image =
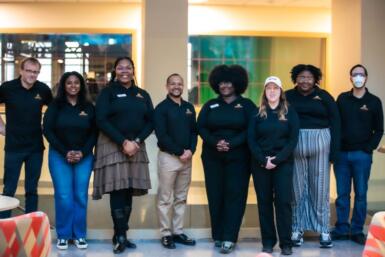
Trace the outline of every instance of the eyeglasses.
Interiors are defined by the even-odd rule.
[[[33,70],[28,69],[24,70],[24,71],[30,74],[38,75],[40,72],[40,70]]]
[[[302,81],[306,81],[304,80],[309,81],[315,80],[314,79],[314,77],[312,76],[299,76],[298,75],[297,80]]]
[[[351,75],[352,77],[359,76],[366,77],[366,74],[364,73],[352,73]]]

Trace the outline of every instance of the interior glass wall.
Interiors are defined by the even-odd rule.
[[[112,67],[116,57],[123,56],[131,56],[132,50],[132,35],[128,34],[0,34],[0,81],[2,82],[13,79],[18,76],[19,64],[23,58],[32,56],[38,58],[42,65],[41,72],[38,79],[47,84],[52,88],[57,84],[61,75],[67,71],[77,71],[84,75],[90,88],[91,95],[95,95],[99,88],[105,85],[109,78]]]
[[[213,67],[220,64],[238,64],[244,66],[249,73],[249,86],[245,95],[258,103],[264,80],[267,76],[274,75],[279,76],[282,80],[285,88],[289,88],[293,86],[290,80],[290,69],[295,65],[301,63],[312,64],[324,70],[325,64],[325,46],[326,40],[322,38],[279,37],[246,36],[189,36],[189,69],[188,73],[189,89],[189,100],[197,105],[204,104],[206,101],[215,96],[208,83],[208,76]]]

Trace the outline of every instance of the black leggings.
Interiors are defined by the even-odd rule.
[[[132,190],[128,189],[123,189],[110,192],[110,201],[111,215],[113,220],[114,226],[114,230],[116,235],[125,235],[128,228],[128,222],[130,217],[132,206]]]

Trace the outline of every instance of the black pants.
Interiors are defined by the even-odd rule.
[[[293,162],[284,162],[272,170],[267,170],[254,164],[253,175],[254,184],[257,195],[258,207],[262,240],[262,244],[265,246],[269,246],[273,247],[277,242],[275,222],[274,221],[274,206],[280,247],[291,245],[292,207],[293,182],[292,178],[293,174]]]
[[[202,155],[202,160],[204,169],[206,188],[208,199],[211,222],[213,240],[236,242],[244,213],[245,210],[250,176],[250,162],[249,153],[247,148],[235,150],[225,153],[220,153],[213,149],[203,148]]]
[[[36,211],[38,208],[38,192],[37,188],[39,179],[41,174],[41,169],[43,157],[43,151],[33,152],[12,152],[6,151],[4,161],[4,182],[3,195],[14,197],[17,188],[23,162],[25,165],[25,181],[24,185],[25,191],[25,208],[27,213]],[[11,211],[4,211],[0,213],[0,218],[7,218],[11,216]]]
[[[128,229],[128,222],[130,217],[132,206],[132,191],[129,189],[121,189],[123,190],[118,190],[110,192],[110,202],[111,214],[113,221],[114,227],[114,231],[115,235],[123,235],[125,236]]]

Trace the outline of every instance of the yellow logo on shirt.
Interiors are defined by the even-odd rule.
[[[367,111],[369,111],[368,107],[364,104],[361,108],[360,106],[360,110]]]
[[[139,93],[137,93],[136,97],[143,98],[145,98]]]
[[[322,98],[317,95],[314,97],[312,98],[315,100],[322,100]]]
[[[33,98],[37,100],[42,100],[41,96],[39,94],[35,94],[37,95]]]
[[[233,107],[238,109],[239,108],[243,108],[243,107],[239,102],[238,104]]]
[[[187,115],[191,115],[192,113],[190,109],[186,109],[186,113]]]
[[[79,113],[79,116],[88,116],[88,114],[86,112],[82,111]]]

